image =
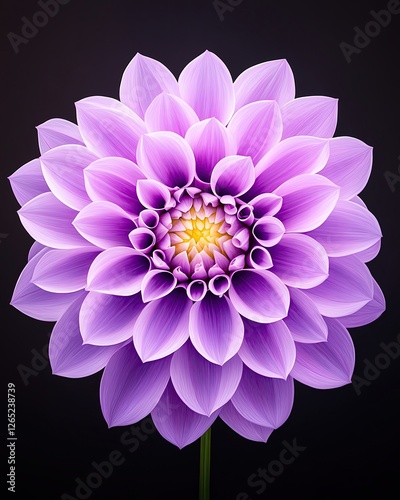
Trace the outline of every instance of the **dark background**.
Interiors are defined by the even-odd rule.
[[[354,26],[363,29],[372,18],[369,11],[386,9],[387,0],[347,2],[244,0],[220,20],[211,0],[170,1],[94,0],[73,0],[61,6],[58,13],[16,54],[6,36],[11,32],[21,34],[22,16],[31,19],[40,9],[37,1],[2,1],[0,26],[2,103],[1,202],[0,248],[3,277],[1,291],[3,393],[1,397],[6,414],[6,382],[15,382],[17,394],[17,498],[58,499],[84,498],[76,495],[76,477],[84,481],[93,470],[92,462],[103,462],[115,450],[120,450],[125,461],[86,498],[97,499],[197,499],[199,443],[195,443],[180,451],[149,428],[147,437],[133,453],[120,440],[126,428],[108,429],[100,411],[98,392],[100,374],[77,380],[53,376],[45,358],[31,360],[36,352],[44,352],[52,325],[26,317],[8,305],[16,281],[26,261],[31,240],[20,223],[16,211],[19,207],[5,178],[38,154],[35,126],[55,116],[75,121],[74,102],[92,94],[117,98],[121,74],[136,51],[160,60],[177,76],[189,61],[208,48],[220,56],[235,77],[247,67],[270,59],[287,58],[295,74],[298,96],[317,94],[339,98],[339,121],[336,135],[353,135],[374,147],[374,165],[370,181],[361,196],[381,224],[384,237],[381,253],[369,266],[387,298],[387,312],[374,323],[351,331],[356,347],[356,374],[362,378],[366,359],[373,363],[382,350],[381,343],[394,342],[399,333],[398,288],[400,183],[390,187],[384,173],[398,174],[400,159],[400,85],[399,64],[400,14],[394,16],[387,27],[347,63],[339,43],[354,44]],[[398,498],[400,458],[399,355],[357,394],[352,385],[324,392],[296,384],[295,406],[287,422],[274,432],[266,445],[242,439],[219,420],[213,426],[212,461],[212,499],[244,498],[259,499],[304,498],[328,499],[349,498],[361,492],[364,498]],[[260,483],[255,486],[247,483],[249,477],[279,457],[283,440],[293,441],[306,448],[262,493]],[[19,372],[25,367],[34,371],[24,382]],[[1,487],[9,496],[4,471]],[[6,425],[3,429],[5,449]],[[6,450],[2,456],[6,466]]]

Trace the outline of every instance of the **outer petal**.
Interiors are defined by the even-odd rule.
[[[148,107],[155,97],[164,91],[175,95],[179,95],[179,90],[177,82],[175,78],[172,74],[163,64],[156,60],[137,53],[125,70],[121,80],[120,93],[120,97],[121,101],[132,109],[136,113],[143,118]]]
[[[245,199],[248,200],[259,195],[271,192],[277,188],[283,183],[298,175],[315,173],[321,170],[325,165],[329,156],[329,143],[327,140],[313,137],[300,136],[287,139],[283,141],[273,148],[260,160],[255,169],[256,179],[253,188],[246,194]]]
[[[216,195],[221,197],[225,195],[230,195],[234,197],[240,196],[249,190],[253,184],[255,179],[254,166],[250,157],[240,156],[229,156],[219,161],[213,170],[210,182],[211,188]]]
[[[81,248],[64,250],[50,250],[42,256],[33,273],[32,282],[44,290],[51,292],[60,293],[73,292],[85,288],[87,281],[87,275],[89,268],[93,261],[100,251],[94,247],[85,247]]]
[[[90,292],[83,302],[80,313],[79,319],[81,334],[85,344],[100,345],[114,345],[132,338],[134,330],[134,326],[137,318],[144,307],[139,294],[129,297],[124,297],[99,293],[95,292]]]
[[[149,258],[131,248],[123,247],[115,247],[106,250],[96,257],[90,267],[87,278],[87,288],[88,290],[123,296],[130,296],[140,292],[142,280],[147,273],[150,267],[150,262]]]
[[[379,224],[374,215],[365,208],[357,204],[350,201],[339,200],[332,212],[323,224],[308,234],[322,244],[326,250],[329,256],[339,257],[356,253],[364,250],[379,242],[382,235]]]
[[[293,74],[291,68],[286,60],[275,60],[266,62],[250,67],[240,74],[234,83],[234,88],[236,99],[236,110],[249,103],[262,100],[276,100],[280,106],[293,99],[295,95],[295,86]]]
[[[228,129],[224,126],[215,118],[211,118],[195,124],[187,131],[185,138],[189,144],[195,156],[196,164],[196,177],[204,182],[209,183],[214,166],[224,157],[236,154],[237,149],[235,140]]]
[[[73,221],[73,225],[85,239],[93,244],[105,249],[116,246],[130,246],[129,233],[136,227],[131,217],[122,209],[118,206],[110,202],[104,201],[97,201],[88,205],[77,215]]]
[[[190,315],[189,329],[191,341],[199,353],[212,363],[223,365],[237,353],[242,343],[244,330],[242,319],[229,299],[223,295],[221,298],[209,293],[201,301],[193,304]]]
[[[49,250],[43,249],[29,261],[23,270],[16,284],[11,301],[11,305],[23,313],[33,318],[43,321],[57,321],[64,313],[81,292],[65,293],[53,293],[45,291],[32,283],[33,273],[38,262]]]
[[[87,167],[84,171],[84,177],[86,190],[89,196],[92,201],[108,201],[117,205],[130,214],[138,215],[142,209],[136,193],[136,187],[138,180],[144,179],[144,175],[136,164],[127,159],[116,157],[110,157],[97,160]]]
[[[340,197],[344,199],[350,199],[363,190],[366,185],[372,169],[372,147],[357,139],[350,137],[336,137],[330,140],[330,156],[328,161],[321,173],[341,188]]]
[[[171,382],[169,382],[158,404],[153,410],[151,414],[154,424],[162,436],[167,440],[181,449],[201,437],[214,422],[218,415],[218,411],[209,417],[194,412],[186,406],[178,396]]]
[[[373,279],[374,290],[373,295],[373,299],[356,312],[347,316],[340,317],[339,320],[346,328],[351,328],[365,325],[371,323],[380,317],[386,308],[386,303],[385,298],[382,291],[376,281]]]
[[[367,249],[360,252],[355,253],[354,255],[364,262],[369,262],[375,258],[379,253],[381,248],[381,240],[379,240],[379,241]]]
[[[250,156],[255,164],[274,146],[281,140],[282,132],[282,120],[278,104],[274,101],[258,101],[249,104],[239,109],[233,116],[228,126],[228,129],[236,140],[237,144],[237,154],[245,156]]]
[[[288,328],[283,321],[279,321],[269,324],[263,324],[257,323],[244,319],[245,331],[244,341],[239,351],[239,355],[243,362],[253,371],[261,375],[266,377],[287,379],[295,361],[296,355],[295,345],[290,332]]]
[[[185,343],[189,336],[189,314],[192,303],[188,298],[183,288],[178,288],[167,296],[147,304],[141,313],[135,325],[134,337],[133,338],[136,350],[143,362],[148,362],[168,356],[177,350]]]
[[[42,155],[40,159],[42,167],[43,174],[47,184],[55,196],[66,205],[76,210],[80,210],[91,201],[86,192],[84,181],[84,169],[91,163],[97,159],[97,156],[85,147],[80,145],[64,145],[53,149]]]
[[[78,126],[73,123],[63,119],[55,118],[56,119],[51,119],[43,123],[37,127],[39,147],[42,155],[49,150],[62,145],[69,144],[75,144],[84,145]]]
[[[139,142],[137,153],[139,165],[145,174],[150,179],[155,179],[171,188],[188,186],[193,181],[195,170],[195,160],[194,155],[190,147],[184,139],[178,135],[172,132],[156,132],[144,135]]]
[[[132,344],[128,344],[113,355],[106,367],[103,374],[100,387],[100,402],[104,417],[110,427],[132,424],[142,419],[152,411],[159,401],[166,387],[170,377],[170,359],[166,358],[148,363],[143,364],[136,352]]]
[[[277,321],[286,317],[289,306],[289,293],[286,287],[279,278],[269,271],[265,270],[255,270],[247,269],[233,272],[229,295],[233,305],[241,315],[251,320],[261,323],[271,323]]]
[[[147,110],[145,116],[145,122],[149,132],[164,131],[172,131],[184,137],[189,127],[199,121],[197,115],[187,103],[178,97],[164,92],[155,98]]]
[[[176,391],[179,396],[190,409],[198,413],[209,416],[231,399],[237,388],[242,375],[242,363],[239,357],[235,356],[221,366],[209,362],[193,348],[190,342],[188,342],[174,354],[171,364],[171,379]]]
[[[290,306],[288,315],[284,320],[293,338],[296,342],[307,343],[323,342],[327,340],[328,330],[326,323],[312,300],[304,293],[300,290],[289,287],[290,297]]]
[[[231,400],[237,411],[247,420],[261,426],[275,429],[284,423],[288,417],[292,408],[294,396],[294,386],[292,376],[285,380],[265,377],[255,373],[244,365],[242,378],[237,390]]]
[[[303,232],[310,231],[320,226],[328,217],[334,208],[339,197],[340,188],[320,175],[300,175],[283,184],[273,192],[283,198],[283,205],[276,217],[280,219],[285,226],[287,232]]]
[[[337,122],[338,100],[329,97],[321,96],[308,96],[295,99],[286,103],[282,108],[283,130],[282,139],[293,136],[304,135],[326,138],[331,138],[334,134]]]
[[[89,97],[76,103],[78,125],[85,143],[87,147],[101,157],[108,156],[116,156],[126,158],[135,162],[136,160],[136,150],[139,138],[146,132],[144,122],[132,111],[125,105],[114,99],[103,97]]]
[[[43,176],[40,161],[39,159],[35,159],[22,166],[8,178],[10,182],[14,195],[18,202],[22,206],[37,196],[50,190]]]
[[[214,53],[206,51],[188,64],[183,70],[178,80],[181,97],[192,107],[201,121],[207,118],[215,117],[224,124],[228,122],[233,113],[235,105],[235,100],[232,79],[228,69],[222,61]]]
[[[48,192],[40,195],[34,198],[27,203],[18,211],[22,224],[30,235],[40,243],[48,247],[64,249],[80,247],[90,245],[77,231],[72,223],[77,213],[77,212],[66,206],[57,199],[52,193]]]
[[[298,381],[312,387],[322,389],[326,389],[339,387],[351,382],[351,377],[354,369],[355,357],[354,346],[350,335],[340,322],[334,319],[326,318],[328,329],[328,338],[327,342],[308,344],[296,343],[296,362],[291,374]]]
[[[274,429],[255,424],[245,419],[236,409],[230,401],[220,410],[219,417],[238,434],[247,439],[260,442],[266,442]]]
[[[122,345],[118,344],[111,346],[102,346],[83,345],[82,339],[79,328],[79,313],[81,305],[86,295],[85,293],[81,293],[57,322],[51,334],[49,346],[49,356],[53,374],[71,378],[78,378],[87,376],[97,372],[105,367],[109,360],[116,351],[120,349]]]
[[[306,291],[307,295],[313,300],[321,314],[330,317],[337,317],[346,316],[355,312],[368,303],[373,297],[373,280],[370,272],[365,264],[360,261],[357,257],[351,256],[344,257],[330,258],[329,278],[320,285],[312,289]]]
[[[329,260],[326,252],[323,246],[313,239],[308,236],[301,234],[285,234],[277,245],[270,249],[273,263],[273,271],[285,284],[299,288],[306,289],[314,287],[322,283],[328,277],[329,265]]]

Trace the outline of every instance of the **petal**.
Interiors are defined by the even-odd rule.
[[[46,248],[47,249],[45,246],[35,241],[32,245],[29,251],[28,256],[28,261],[30,260],[42,250]]]
[[[249,205],[253,207],[253,213],[255,218],[259,219],[265,216],[273,216],[281,209],[283,201],[281,197],[271,193],[266,193],[260,195],[249,201]]]
[[[238,76],[234,83],[234,88],[236,99],[236,110],[249,103],[262,100],[276,100],[280,106],[293,99],[295,95],[295,86],[293,73],[287,61],[283,59],[265,62],[251,67],[246,70]]]
[[[381,248],[381,239],[379,239],[379,241],[370,247],[360,252],[355,253],[354,255],[364,262],[369,262],[375,258],[379,253]]]
[[[285,227],[287,232],[303,232],[310,231],[320,226],[328,217],[334,208],[339,197],[340,188],[323,177],[319,175],[300,175],[282,184],[274,193],[282,197],[283,201],[282,207],[276,217],[282,221]]]
[[[266,247],[272,247],[279,243],[283,236],[285,232],[285,228],[280,220],[274,217],[270,216],[264,216],[257,221],[254,225],[252,231],[253,235],[257,242]]]
[[[190,315],[189,330],[191,340],[197,351],[209,361],[216,364],[221,365],[225,363],[237,353],[243,340],[244,329],[242,319],[228,298],[224,296],[218,297],[209,292],[202,301],[193,304]]]
[[[52,332],[49,345],[49,358],[53,374],[70,378],[76,378],[85,377],[95,373],[104,368],[114,353],[121,348],[121,344],[117,344],[112,346],[101,346],[83,345],[82,339],[79,328],[79,311],[86,294],[82,293],[70,306],[61,317],[56,324]]]
[[[107,249],[97,256],[90,267],[87,278],[87,290],[94,291],[123,296],[129,296],[140,292],[142,280],[147,273],[150,267],[150,262],[149,258],[131,248],[123,247],[116,247]]]
[[[373,284],[374,288],[373,293],[373,299],[370,301],[360,309],[352,314],[345,316],[339,318],[340,323],[344,325],[347,328],[351,328],[356,327],[363,326],[372,322],[379,318],[386,308],[386,303],[385,298],[382,291],[376,281],[373,278]]]
[[[136,150],[139,139],[146,131],[144,122],[129,108],[120,102],[114,99],[103,97],[90,97],[81,100],[76,103],[78,125],[86,146],[99,156],[116,156],[126,158],[135,162],[136,160]]]
[[[294,364],[296,356],[296,351],[294,341],[288,328],[283,321],[279,321],[269,324],[263,324],[257,323],[244,319],[245,331],[244,341],[239,351],[239,355],[242,360],[252,371],[257,373],[266,377],[286,379],[288,376]]]
[[[41,165],[39,159],[35,159],[22,166],[8,178],[15,197],[21,206],[26,204],[27,202],[41,194],[50,191],[50,190],[43,176]]]
[[[320,285],[312,289],[306,291],[307,295],[313,300],[321,314],[330,317],[337,317],[349,315],[359,310],[373,298],[373,280],[370,272],[365,264],[360,261],[357,257],[351,256],[341,257],[329,258],[330,263],[329,268],[329,277]]]
[[[222,366],[211,363],[198,353],[191,343],[187,342],[181,349],[174,354],[171,364],[171,379],[177,393],[184,403],[192,410],[198,413],[209,416],[231,399],[237,388],[241,378],[243,365],[239,357],[235,356],[228,361]]]
[[[274,429],[255,424],[245,419],[236,409],[230,401],[220,410],[219,417],[238,434],[247,439],[260,442],[266,442]]]
[[[329,179],[340,187],[340,197],[344,199],[350,199],[363,190],[368,181],[372,167],[372,155],[373,157],[372,147],[357,139],[350,137],[337,137],[330,140],[330,156],[324,168],[320,173]]]
[[[378,242],[382,236],[379,224],[374,215],[365,208],[351,201],[339,200],[332,212],[323,224],[308,234],[323,245],[329,256],[339,257],[356,253],[365,250]]]
[[[175,78],[172,74],[163,64],[156,60],[137,53],[128,65],[123,74],[120,87],[120,99],[124,104],[128,106],[136,113],[143,118],[148,107],[155,97],[164,91],[175,95],[179,95],[179,90],[177,82]]]
[[[14,290],[10,304],[22,313],[39,320],[44,321],[57,321],[80,294],[80,291],[71,293],[53,293],[45,291],[32,283],[32,279],[35,268],[40,259],[50,250],[43,249],[29,261],[21,273]]]
[[[206,50],[205,52],[190,62],[183,70],[178,80],[181,97],[192,107],[197,114],[200,120],[208,118],[214,117],[224,124],[228,122],[232,115],[234,110],[235,102],[232,79],[228,69],[222,61],[213,53]]]
[[[47,121],[36,127],[37,129],[40,153],[43,154],[49,150],[65,144],[75,144],[84,145],[78,126],[75,124],[66,120],[55,118]]]
[[[136,164],[127,159],[116,157],[109,157],[100,159],[95,161],[84,170],[84,178],[86,190],[89,196],[92,201],[108,201],[117,205],[128,213],[137,216],[142,209],[136,193],[136,187],[138,180],[145,177]]]
[[[236,391],[231,400],[236,410],[246,419],[255,424],[276,429],[285,422],[291,412],[294,396],[294,386],[292,377],[289,376],[287,380],[264,377],[252,371],[244,365],[242,379]]]
[[[150,230],[146,228],[136,228],[129,233],[129,239],[132,245],[137,251],[145,253],[149,253],[153,248],[156,242],[156,237],[154,233]]]
[[[233,273],[229,295],[233,305],[240,314],[247,318],[260,323],[271,323],[277,321],[286,317],[289,306],[289,293],[286,287],[279,278],[272,273],[266,270],[255,270],[247,269],[237,271]]]
[[[171,382],[169,382],[158,404],[153,410],[151,414],[154,424],[161,435],[167,440],[181,449],[200,438],[214,422],[218,415],[218,411],[209,417],[194,412],[184,404],[177,394]]]
[[[355,357],[354,346],[350,335],[340,322],[334,319],[326,318],[326,322],[328,326],[328,338],[326,342],[316,343],[310,344],[296,343],[296,361],[291,374],[298,381],[311,387],[322,389],[326,389],[340,387],[351,382],[351,378],[354,370]]]
[[[80,328],[82,337],[85,344],[89,344],[101,346],[114,345],[132,338],[134,330],[134,326],[137,318],[144,307],[139,294],[129,297],[117,296],[94,292],[90,292],[85,299],[82,305],[79,317]]]
[[[83,146],[77,145],[64,145],[50,150],[41,156],[40,160],[42,167],[43,174],[47,184],[55,196],[66,205],[76,210],[80,210],[91,201],[86,192],[84,181],[84,169],[91,163],[97,159],[96,155]]]
[[[60,293],[73,292],[85,288],[87,283],[87,274],[90,266],[95,258],[98,254],[99,250],[93,247],[85,247],[81,248],[64,250],[60,249],[51,250],[44,254],[38,263],[33,273],[32,282],[44,290],[51,292]]]
[[[285,234],[277,245],[271,248],[270,251],[273,263],[273,272],[287,285],[303,289],[312,288],[320,284],[328,277],[329,269],[329,259],[323,246],[308,236],[301,234]]]
[[[254,185],[244,198],[249,201],[254,197],[265,193],[269,193],[276,189],[283,183],[293,178],[302,174],[312,174],[320,171],[325,165],[329,156],[329,140],[311,137],[301,136],[286,139],[270,150],[259,162],[256,166],[255,171],[256,179]]]
[[[171,272],[163,270],[159,270],[155,269],[147,273],[142,283],[142,294],[143,302],[147,303],[154,300],[159,299],[167,295],[176,287],[177,281]]]
[[[324,138],[331,138],[334,134],[337,122],[338,104],[338,100],[329,97],[321,96],[308,96],[295,99],[286,103],[282,108],[283,132],[282,139],[294,136],[302,135],[319,137]]]
[[[166,387],[170,377],[170,359],[166,358],[148,363],[142,363],[134,348],[133,344],[129,343],[115,353],[108,363],[103,374],[100,386],[100,401],[103,414],[109,427],[127,425],[137,422],[149,414],[158,403]]]
[[[181,99],[173,95],[164,92],[155,98],[148,108],[145,114],[145,122],[149,132],[164,131],[172,131],[184,137],[190,126],[199,121],[197,115],[189,105]]]
[[[290,332],[293,338],[296,342],[307,343],[323,342],[327,340],[328,330],[326,323],[312,300],[304,293],[300,290],[289,287],[290,297],[290,306],[288,314],[284,321]]]
[[[254,166],[250,157],[242,156],[229,156],[219,161],[213,169],[210,182],[212,191],[218,196],[230,195],[234,197],[240,196],[249,190],[253,184],[255,179]]]
[[[52,193],[48,192],[40,195],[34,198],[24,205],[18,212],[22,224],[29,234],[40,243],[48,247],[64,249],[88,246],[89,244],[77,231],[72,223],[77,214],[77,212],[66,206],[57,199]]]
[[[185,138],[191,147],[195,157],[196,165],[196,177],[206,183],[210,182],[211,174],[215,165],[224,157],[236,154],[237,149],[235,141],[229,130],[213,117],[195,124],[187,131]]]
[[[193,180],[195,169],[195,159],[192,150],[185,140],[177,134],[170,132],[156,132],[144,135],[140,140],[137,151],[138,163],[142,170],[149,179],[155,179],[171,188],[188,186]]]
[[[136,227],[131,217],[120,207],[108,201],[96,201],[86,206],[74,219],[73,225],[82,236],[88,241],[104,249],[116,246],[130,246],[129,233]]]
[[[138,354],[143,362],[148,362],[168,356],[177,350],[185,343],[189,336],[188,323],[189,325],[189,314],[192,303],[188,298],[183,288],[178,288],[167,296],[153,301],[146,306],[141,313],[135,325],[134,338],[133,336],[134,344]]]
[[[239,109],[233,116],[227,127],[237,142],[237,154],[245,156],[250,156],[255,166],[265,154],[281,140],[282,132],[282,120],[278,104],[274,101],[259,101],[248,104]]]
[[[144,180],[139,180],[137,184],[137,194],[138,198],[143,206],[149,209],[159,210],[168,208],[170,207],[171,195],[169,189],[163,184],[155,180],[150,180],[146,179]]]

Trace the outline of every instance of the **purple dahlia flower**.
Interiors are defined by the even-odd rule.
[[[319,96],[296,98],[292,71],[285,60],[265,62],[247,69],[233,82],[228,69],[216,55],[207,51],[186,65],[177,81],[162,63],[137,53],[122,76],[119,101],[108,97],[88,97],[76,103],[77,125],[61,119],[51,119],[38,127],[40,155],[9,177],[16,197],[22,206],[18,213],[26,230],[36,240],[15,289],[11,304],[24,313],[42,321],[57,321],[51,336],[49,352],[53,374],[69,377],[84,377],[103,369],[100,391],[101,407],[109,427],[135,423],[150,413],[158,430],[170,442],[182,448],[204,434],[218,416],[237,433],[251,440],[263,441],[288,418],[293,403],[294,380],[322,390],[350,383],[354,365],[354,346],[346,328],[364,325],[378,318],[385,306],[383,294],[365,264],[379,253],[381,234],[378,222],[357,195],[366,185],[372,165],[372,148],[352,137],[333,137],[337,119],[337,99]]]

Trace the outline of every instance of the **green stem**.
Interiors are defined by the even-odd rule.
[[[199,500],[210,500],[210,472],[211,438],[211,426],[202,436],[200,442],[200,466],[199,489]]]

